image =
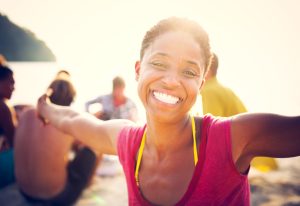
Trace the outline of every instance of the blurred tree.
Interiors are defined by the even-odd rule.
[[[0,12],[0,53],[4,55],[8,61],[54,61],[56,60],[55,56],[52,52],[43,41],[39,40],[33,33],[26,29],[22,28],[10,21],[8,17],[3,15]]]

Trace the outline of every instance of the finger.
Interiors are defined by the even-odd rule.
[[[45,94],[48,98],[49,97],[53,94],[53,89],[52,88],[48,88]]]

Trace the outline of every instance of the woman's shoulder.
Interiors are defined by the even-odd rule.
[[[232,118],[233,117],[228,117],[216,116],[212,114],[208,113],[206,114],[201,117],[196,117],[198,118],[202,118],[203,122],[210,122],[210,124],[218,124],[226,122],[230,122]]]
[[[144,131],[147,125],[141,126],[134,124],[130,124],[132,125],[128,125],[122,128],[119,134],[118,139],[118,143],[129,145],[134,145],[139,142],[140,142],[143,135]]]
[[[142,125],[132,124],[126,124],[128,125],[124,126],[120,132],[120,136],[127,136],[125,137],[130,138],[140,136],[140,134],[142,134],[146,126],[147,125],[140,126]]]

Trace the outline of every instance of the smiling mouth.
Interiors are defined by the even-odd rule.
[[[175,105],[176,104],[180,101],[181,101],[181,98],[170,95],[165,93],[154,91],[153,94],[154,97],[158,100],[164,103]]]

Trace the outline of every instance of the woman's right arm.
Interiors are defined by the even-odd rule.
[[[116,140],[119,133],[122,128],[128,125],[135,124],[128,120],[118,120],[102,121],[87,113],[80,113],[74,110],[70,107],[55,105],[50,102],[48,96],[45,94],[39,98],[37,107],[40,117],[46,122],[48,122],[58,129],[72,136],[79,141],[88,146],[94,149],[100,153],[112,154],[116,154]]]

